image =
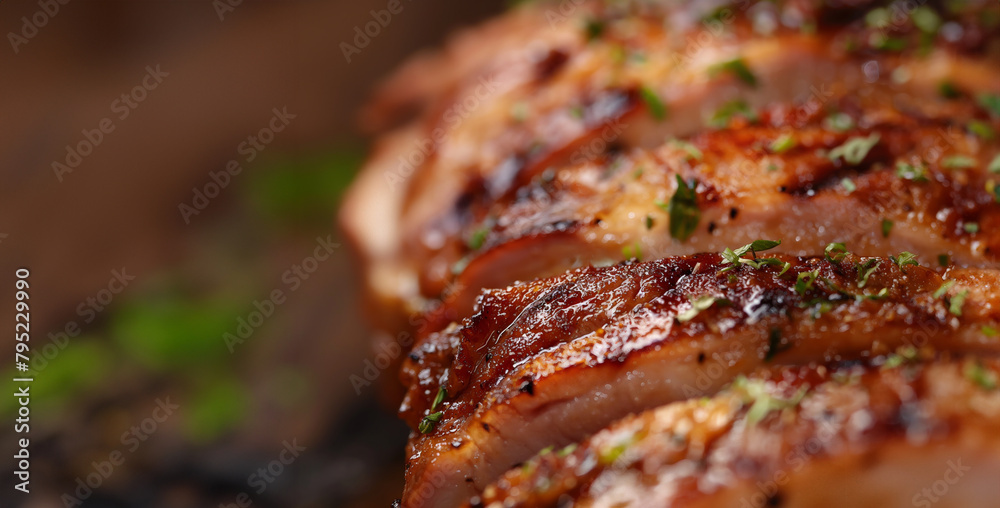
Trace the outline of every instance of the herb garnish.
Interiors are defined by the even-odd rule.
[[[918,182],[927,182],[928,180],[926,173],[926,168],[922,166],[915,166],[901,161],[896,164],[896,175],[903,179]]]
[[[777,354],[790,348],[791,345],[782,339],[781,329],[776,328],[772,328],[769,334],[768,345],[768,349],[765,355],[764,362],[770,362]]]
[[[976,161],[972,158],[964,155],[952,155],[954,156],[945,157],[942,161],[942,166],[951,169],[963,169],[973,167],[976,165]]]
[[[814,282],[819,275],[819,269],[814,269],[816,270],[799,273],[794,288],[798,294],[804,294],[813,287]]]
[[[714,65],[709,68],[709,74],[713,77],[723,72],[727,72],[752,87],[756,87],[758,83],[756,76],[752,72],[742,58],[736,58],[731,60],[719,63]]]
[[[427,434],[433,431],[436,425],[440,420],[444,412],[440,411],[434,412],[448,394],[442,385],[439,389],[430,409],[431,413],[425,416],[418,425],[418,430],[423,434]]]
[[[657,120],[662,120],[666,118],[667,112],[667,108],[654,90],[644,86],[639,89],[640,95],[647,107],[651,115]]]
[[[837,263],[846,257],[849,253],[844,243],[829,243],[824,250],[824,255],[827,260],[833,263]]]
[[[697,203],[697,195],[695,191],[698,182],[693,180],[689,186],[680,175],[675,175],[677,183],[677,188],[667,207],[669,218],[669,230],[671,237],[685,242],[694,232],[700,220],[701,213]]]
[[[962,314],[962,308],[967,297],[969,293],[969,290],[963,290],[952,297],[950,302],[949,311],[952,315],[961,316]]]
[[[708,122],[711,127],[719,129],[727,127],[734,116],[739,115],[743,116],[751,123],[755,123],[760,119],[757,114],[745,101],[739,100],[735,100],[723,104],[713,115]]]
[[[888,219],[882,219],[881,226],[881,230],[883,238],[888,238],[892,229],[894,225],[894,222]]]
[[[777,154],[783,153],[795,147],[797,143],[794,137],[790,134],[784,134],[772,142],[769,147],[770,151]]]
[[[717,302],[723,303],[727,303],[728,300],[710,295],[704,295],[699,297],[690,299],[692,307],[676,315],[677,321],[682,323],[689,321],[698,315],[702,311],[707,309]]]
[[[867,137],[853,137],[849,139],[843,144],[830,151],[829,157],[832,162],[842,157],[848,164],[855,165],[860,164],[864,159],[872,148],[877,144],[881,136],[877,133],[873,133]]]
[[[919,266],[919,262],[916,259],[916,255],[907,251],[905,251],[900,253],[899,257],[890,256],[890,258],[898,267],[902,268],[909,265]]]

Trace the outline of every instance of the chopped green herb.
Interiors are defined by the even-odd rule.
[[[646,86],[640,88],[639,92],[641,97],[645,103],[651,115],[657,120],[662,120],[666,118],[667,113],[667,109],[666,107],[656,92]]]
[[[634,171],[632,176],[634,180],[638,180],[642,176],[644,172],[644,168],[643,167],[639,167]]]
[[[433,431],[436,425],[440,420],[443,414],[444,413],[439,411],[427,415],[422,419],[418,426],[418,430],[423,434],[427,434]]]
[[[987,369],[977,360],[975,361],[970,361],[966,364],[965,371],[966,378],[985,390],[991,391],[997,389],[997,376],[995,372]]]
[[[845,177],[841,181],[842,185],[848,194],[853,193],[857,188],[855,183],[850,179]]]
[[[903,251],[898,257],[890,256],[890,259],[898,266],[902,268],[908,265],[919,266],[919,263],[916,259],[916,255],[907,251]]]
[[[988,166],[988,171],[992,173],[1000,173],[1000,154],[998,154],[990,163]]]
[[[945,295],[952,286],[954,286],[955,282],[954,280],[947,280],[931,295],[935,298],[940,298]]]
[[[969,293],[969,290],[963,290],[952,297],[950,302],[949,311],[952,314],[958,316],[962,316],[962,308],[967,297]]]
[[[561,457],[565,457],[571,454],[577,449],[578,445],[577,443],[572,443],[561,449],[558,453],[557,451],[557,456]]]
[[[843,157],[844,161],[852,165],[860,164],[865,158],[871,149],[877,144],[881,136],[877,133],[873,133],[867,137],[852,137],[843,144],[830,151],[829,156],[830,160],[835,161],[839,158]]]
[[[669,227],[670,236],[681,241],[686,241],[694,232],[699,222],[701,215],[697,202],[697,195],[695,191],[697,184],[694,180],[689,186],[680,175],[675,175],[677,183],[677,188],[668,205],[668,211],[670,220]]]
[[[907,43],[904,39],[893,37],[889,37],[879,33],[873,33],[869,38],[869,42],[870,46],[876,49],[884,51],[900,51],[906,48]]]
[[[719,129],[727,127],[734,116],[741,115],[746,118],[748,122],[755,123],[759,120],[759,116],[745,101],[739,100],[735,100],[723,104],[713,115],[708,122],[711,127]]]
[[[937,259],[938,259],[939,266],[944,267],[945,267],[949,266],[950,262],[950,256],[947,254],[940,254]]]
[[[897,352],[887,355],[886,360],[882,366],[883,369],[896,368],[908,362],[912,362],[918,358],[918,350],[913,346],[904,346],[897,349]]]
[[[757,79],[746,64],[742,58],[735,58],[735,59],[719,63],[714,65],[709,68],[709,74],[713,77],[723,72],[729,73],[740,80],[752,87],[756,87],[758,83]]]
[[[949,81],[944,81],[939,84],[938,91],[941,96],[947,99],[955,99],[961,96],[961,93],[953,83]]]
[[[868,12],[865,17],[866,25],[871,28],[880,29],[889,25],[891,21],[891,15],[887,8],[876,8]]]
[[[844,132],[850,129],[854,126],[854,122],[852,118],[845,113],[834,113],[825,118],[824,124],[827,129],[839,132]]]
[[[981,330],[983,334],[989,337],[997,337],[1000,333],[997,329],[992,326],[984,325]]]
[[[863,288],[865,287],[871,275],[879,268],[881,261],[877,259],[869,259],[859,267],[858,276],[858,287]]]
[[[824,255],[827,260],[834,263],[837,263],[846,257],[849,253],[844,243],[829,243],[824,250]]]
[[[672,139],[667,143],[672,147],[680,149],[687,153],[687,160],[702,160],[703,156],[703,152],[695,146],[689,142],[677,139]]]
[[[967,233],[974,234],[979,232],[980,228],[978,222],[966,222],[963,226],[963,228]]]
[[[791,262],[785,262],[781,271],[778,273],[778,277],[782,276],[785,273],[789,270],[791,266]]]
[[[584,28],[588,40],[594,40],[599,38],[604,33],[605,25],[602,21],[592,18],[586,20]]]
[[[976,165],[976,161],[970,157],[962,155],[952,155],[954,156],[945,157],[942,161],[942,166],[951,169],[961,169],[974,167]]]
[[[757,424],[773,411],[795,408],[805,396],[808,391],[808,386],[804,385],[789,399],[772,396],[767,391],[767,382],[760,380],[751,380],[742,375],[733,380],[732,389],[743,396],[746,402],[753,402],[746,414],[746,424],[752,426]]]
[[[989,123],[977,120],[973,120],[968,124],[967,129],[980,138],[986,140],[991,140],[995,138],[996,134],[992,127]]]
[[[894,222],[888,219],[882,219],[881,226],[882,235],[884,238],[888,238],[894,225]]]
[[[654,224],[654,220],[652,216],[650,215],[646,215],[644,223],[647,230],[653,229],[652,228]]]
[[[995,116],[1000,117],[1000,95],[996,94],[983,93],[983,94],[978,95],[977,100],[981,106]]]
[[[762,252],[773,249],[781,244],[780,240],[775,241],[771,240],[756,240],[748,244],[743,246],[735,250],[734,253],[738,256],[742,256],[749,252]]]
[[[640,244],[637,242],[631,245],[627,245],[623,247],[622,252],[625,259],[630,259],[634,258],[640,261],[642,260],[642,253]]]
[[[918,182],[927,182],[926,169],[922,166],[915,166],[901,161],[896,164],[896,172],[897,176],[903,179]]]
[[[941,25],[941,19],[933,9],[925,6],[922,6],[915,9],[911,12],[911,17],[915,26],[926,34],[936,34]]]
[[[772,142],[769,148],[772,153],[776,153],[778,154],[783,153],[795,147],[797,143],[793,136],[789,134],[784,134]]]
[[[483,227],[473,232],[473,233],[468,240],[467,245],[470,250],[478,250],[484,243],[488,233],[490,229]]]
[[[783,343],[781,330],[777,328],[772,328],[769,334],[768,349],[765,355],[764,361],[769,362],[779,353],[788,349],[791,346],[787,342]]]
[[[443,402],[447,395],[445,388],[441,386],[433,402],[431,407],[431,411],[435,411],[438,406]]]
[[[720,299],[710,295],[704,295],[697,298],[691,299],[691,308],[677,314],[676,318],[678,322],[685,322],[689,321],[698,315],[700,312],[709,308],[718,301],[722,302],[726,299]]]
[[[819,275],[819,269],[806,272],[802,272],[798,274],[795,286],[795,291],[799,294],[804,294],[813,287],[814,282]]]

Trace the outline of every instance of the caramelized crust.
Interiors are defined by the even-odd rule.
[[[552,447],[507,473],[472,500],[471,507],[564,506],[571,499],[574,506],[644,506],[683,507],[742,506],[820,507],[833,506],[880,507],[929,506],[955,507],[992,506],[1000,491],[994,475],[1000,463],[1000,439],[994,431],[1000,418],[1000,391],[996,390],[1000,364],[995,360],[967,359],[924,364],[912,357],[890,356],[862,366],[766,368],[738,380],[714,397],[676,403],[625,418],[580,443],[556,451]]]
[[[400,413],[415,429],[426,415],[440,411],[439,419],[426,434],[414,434],[410,444],[405,502],[431,479],[446,486],[428,501],[448,505],[472,494],[505,469],[551,443],[560,447],[578,440],[629,413],[688,398],[710,395],[736,377],[767,364],[801,364],[869,358],[906,345],[969,353],[1000,353],[1000,341],[993,336],[998,325],[997,271],[955,268],[943,277],[933,270],[884,258],[867,258],[830,252],[836,260],[775,255],[756,268],[742,261],[737,269],[717,253],[671,258],[646,263],[628,262],[605,268],[584,267],[556,277],[484,292],[473,316],[418,343],[403,367],[403,383],[410,387]],[[435,407],[434,399],[443,388],[443,401]]]

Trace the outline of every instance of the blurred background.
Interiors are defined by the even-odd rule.
[[[23,385],[10,381],[17,375],[30,375],[30,495],[15,490],[15,470],[17,398],[0,396],[0,470],[4,470],[0,507],[170,507],[387,506],[401,493],[403,448],[407,431],[380,399],[376,369],[359,307],[352,258],[333,222],[341,194],[364,159],[369,141],[357,127],[358,110],[380,80],[409,55],[439,45],[450,32],[504,10],[504,1],[398,0],[252,2],[248,0],[182,1],[4,0],[0,5],[0,233],[0,322],[14,328],[15,268],[30,268],[31,359],[28,373],[16,372],[13,333],[2,338],[0,381],[6,394]],[[374,38],[356,36],[372,21],[381,23]]]

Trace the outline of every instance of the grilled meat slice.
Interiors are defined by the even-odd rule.
[[[637,242],[644,253],[659,256],[717,250],[718,245],[761,237],[782,237],[788,254],[812,253],[817,244],[850,240],[864,254],[885,256],[907,247],[926,261],[946,253],[965,266],[996,266],[995,197],[987,169],[999,150],[987,132],[1000,129],[991,99],[1000,89],[995,2],[975,1],[924,6],[920,16],[900,16],[884,2],[797,0],[772,2],[574,2],[570,13],[553,4],[530,5],[488,26],[482,35],[465,34],[436,57],[425,57],[387,85],[375,110],[392,111],[399,102],[424,112],[417,121],[383,141],[344,206],[343,223],[366,263],[365,279],[386,330],[408,329],[411,320],[445,295],[451,304],[427,323],[429,331],[467,315],[478,289],[561,273],[571,264],[630,257]],[[677,174],[698,182],[697,202],[703,213],[692,236],[682,242],[667,235],[667,216],[655,206],[673,196]],[[881,239],[881,219],[896,221],[887,242]],[[850,142],[851,157],[830,157],[836,148]],[[880,136],[865,155],[857,141]],[[668,142],[669,138],[680,138],[700,152]],[[943,28],[929,33],[927,18]],[[648,215],[656,226],[643,230]]]
[[[563,506],[570,499],[574,506],[751,507],[817,508],[847,506],[862,508],[922,507],[993,507],[1000,495],[996,474],[1000,467],[1000,439],[995,430],[1000,422],[1000,361],[970,358],[923,363],[914,349],[905,356],[891,355],[864,365],[768,368],[738,379],[715,397],[678,402],[623,419],[583,442],[556,451],[551,448],[504,475],[471,502],[472,507]]]
[[[416,430],[410,442],[405,501],[410,506],[451,506],[474,494],[508,468],[546,446],[571,444],[629,413],[688,398],[710,395],[739,375],[768,363],[789,364],[861,359],[910,345],[960,352],[1000,353],[1000,342],[988,332],[997,328],[1000,274],[994,270],[952,269],[945,278],[930,269],[914,265],[907,254],[894,259],[858,257],[833,247],[826,258],[765,257],[749,249],[640,263],[630,262],[603,268],[584,267],[557,277],[484,292],[474,315],[442,332],[422,338],[403,367],[403,383],[410,387],[400,413]]]

